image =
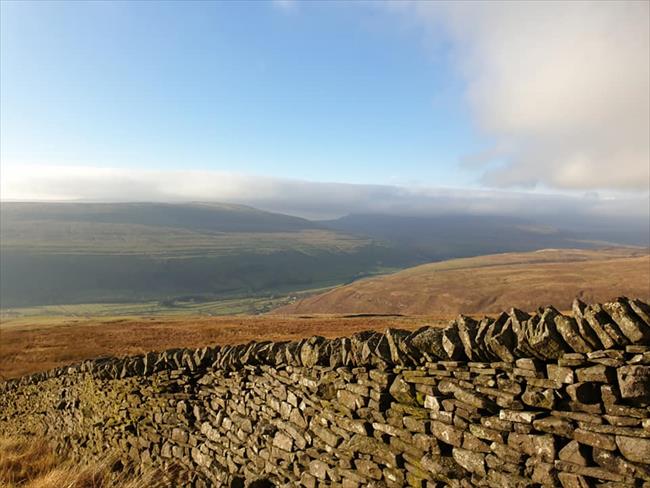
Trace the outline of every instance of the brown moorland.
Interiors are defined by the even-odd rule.
[[[551,249],[525,253],[506,253],[432,263],[411,268],[389,275],[361,280],[317,295],[313,295],[276,310],[279,313],[396,313],[408,315],[436,312],[451,315],[459,314],[496,313],[514,306],[527,311],[552,303],[557,309],[569,309],[574,296],[588,302],[601,302],[623,295],[637,297],[646,300],[650,299],[650,256],[645,248],[612,248],[599,250],[563,250]]]
[[[213,345],[238,344],[256,340],[293,340],[316,335],[331,337],[347,336],[363,330],[383,330],[390,326],[413,330],[423,325],[445,325],[451,317],[441,315],[422,317],[371,316],[367,317],[324,316],[315,317],[303,316],[228,316],[216,317],[194,316],[91,318],[52,317],[25,318],[4,320],[0,326],[0,375],[7,379],[96,357],[133,355],[179,347],[195,348]]]

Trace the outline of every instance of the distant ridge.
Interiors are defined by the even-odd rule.
[[[48,203],[26,202],[3,202],[2,207],[3,226],[10,230],[21,222],[48,222],[52,223],[71,222],[85,222],[97,224],[110,224],[143,225],[157,227],[179,228],[195,231],[224,232],[287,232],[323,228],[315,223],[302,218],[260,210],[249,206],[225,203],[204,203],[196,202],[180,204],[143,202],[115,203],[89,203],[67,202]]]

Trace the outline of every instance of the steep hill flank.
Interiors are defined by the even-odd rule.
[[[290,305],[277,309],[274,313],[377,313],[428,314],[434,311],[441,313],[494,313],[511,306],[529,310],[551,303],[560,308],[570,308],[570,297],[576,296],[589,301],[604,301],[621,294],[646,298],[650,297],[650,257],[646,250],[617,248],[602,250],[545,250],[527,253],[509,253],[446,261],[418,266],[390,275],[362,280],[321,294],[306,298]]]
[[[399,253],[369,239],[323,228],[308,220],[237,205],[217,204],[107,203],[3,203],[0,208],[0,294],[3,308],[55,304],[160,300],[187,296],[208,298],[277,293],[310,287],[343,283],[401,258]]]

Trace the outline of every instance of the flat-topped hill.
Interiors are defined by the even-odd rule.
[[[389,275],[361,280],[318,295],[311,296],[276,310],[279,313],[393,313],[406,314],[449,313],[495,313],[512,306],[529,310],[551,303],[561,309],[569,309],[573,296],[588,301],[607,301],[618,295],[637,296],[646,299],[650,298],[650,256],[647,250],[635,248],[613,248],[600,250],[567,250],[551,249],[525,253],[508,253],[444,261],[414,267]]]

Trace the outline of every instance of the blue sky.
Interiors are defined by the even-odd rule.
[[[463,186],[475,183],[477,173],[459,168],[460,157],[483,148],[463,101],[463,87],[442,42],[433,49],[423,44],[419,30],[394,25],[400,21],[383,8],[329,2],[294,5],[258,2],[181,3],[129,2],[104,3],[2,2],[2,161],[8,163],[87,165],[91,166],[225,170],[302,179],[362,183],[430,184],[440,186]]]
[[[428,198],[425,209],[453,196],[455,208],[465,208],[462,190],[489,192],[490,208],[510,208],[512,192],[586,197],[594,208],[605,199],[639,199],[647,215],[650,184],[650,2],[616,1],[342,2],[330,1],[144,2],[32,2],[1,1],[1,95],[0,198],[5,199],[203,200],[278,201],[291,191],[297,213],[336,201],[336,212],[374,206],[378,200],[389,199],[402,211],[415,200]]]

